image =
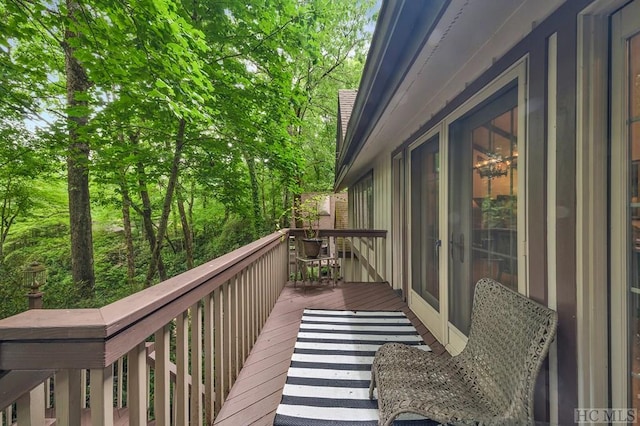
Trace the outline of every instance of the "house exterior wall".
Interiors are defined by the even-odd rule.
[[[428,119],[418,131],[405,141],[394,141],[399,147],[392,152],[379,155],[372,164],[374,185],[374,228],[392,230],[392,187],[392,157],[406,152],[407,148],[522,58],[527,56],[526,167],[526,242],[525,247],[527,284],[526,291],[531,298],[558,309],[560,320],[556,343],[544,372],[540,375],[536,398],[536,418],[561,423],[573,423],[574,408],[579,407],[579,386],[578,359],[582,356],[578,350],[578,294],[576,242],[577,202],[576,184],[577,100],[578,18],[581,11],[590,4],[591,0],[579,0],[565,3],[504,55],[496,59],[493,65],[473,81],[441,110]],[[590,360],[589,369],[607,371],[607,358],[600,355]],[[392,271],[393,260],[403,258],[398,253],[392,252],[394,244],[387,244],[388,271]],[[600,404],[609,404],[604,390],[605,399],[600,399]],[[557,259],[550,257],[549,253],[558,255]],[[443,246],[448,247],[448,241],[443,240]],[[581,396],[581,401],[590,399]]]
[[[348,189],[349,196],[348,211],[349,218],[348,223],[351,228],[359,228],[357,219],[358,211],[362,212],[368,209],[366,197],[362,196],[362,192],[367,190],[360,183],[371,177],[373,205],[373,211],[371,216],[373,221],[370,227],[372,229],[391,230],[391,197],[391,162],[387,155],[381,155],[375,162],[372,169],[374,171],[366,173],[353,187]],[[391,278],[392,264],[392,249],[390,241],[384,241],[381,240],[376,242],[377,246],[374,251],[378,253],[384,252],[385,265],[383,270],[382,277],[385,281],[389,282],[394,288],[398,288]],[[386,240],[390,239],[389,233]]]
[[[374,229],[382,229],[391,230],[391,161],[388,156],[382,155],[375,160],[374,167],[373,181],[374,191]],[[385,250],[385,255],[386,265],[385,269],[386,273],[385,279],[395,288],[397,288],[398,283],[392,282],[390,274],[392,270],[392,245],[389,240],[384,247],[380,247],[380,250]]]

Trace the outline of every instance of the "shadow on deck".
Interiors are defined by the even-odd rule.
[[[446,352],[429,331],[409,309],[407,305],[387,283],[343,283],[336,287],[322,286],[305,288],[295,287],[290,283],[282,291],[267,321],[215,421],[214,425],[272,425],[277,407],[280,402],[303,311],[306,308],[346,310],[378,310],[403,311],[415,326],[418,332],[435,353],[442,354]]]

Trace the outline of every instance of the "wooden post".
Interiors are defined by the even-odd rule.
[[[27,295],[28,299],[28,303],[29,309],[42,309],[43,307],[43,293],[38,291],[39,292],[32,293],[28,293]]]

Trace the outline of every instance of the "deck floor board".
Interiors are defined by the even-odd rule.
[[[428,330],[409,309],[405,302],[385,283],[346,283],[335,287],[329,286],[322,286],[306,288],[290,284],[285,287],[275,305],[238,377],[214,424],[223,426],[240,425],[272,425],[276,410],[280,401],[303,310],[307,308],[319,309],[352,310],[402,310],[414,325],[424,340],[436,353],[441,354],[446,351]]]

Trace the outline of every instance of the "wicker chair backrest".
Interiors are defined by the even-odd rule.
[[[533,419],[533,397],[536,378],[555,334],[557,325],[557,316],[556,312],[486,277],[476,284],[469,337],[466,347],[456,358],[457,363],[469,382],[500,411],[508,415],[523,418]]]

